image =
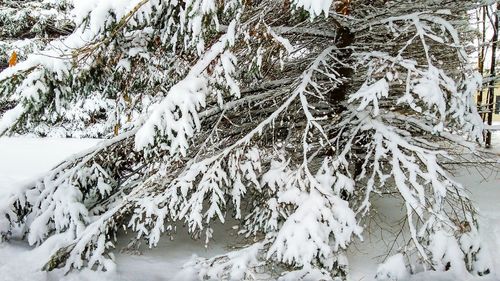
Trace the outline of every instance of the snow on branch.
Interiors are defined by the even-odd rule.
[[[228,27],[228,33],[212,46],[196,64],[192,66],[190,71],[186,77],[171,88],[165,99],[159,104],[155,106],[151,115],[145,123],[137,133],[135,139],[135,146],[136,150],[142,150],[147,146],[153,144],[157,131],[160,136],[164,136],[171,142],[168,149],[171,155],[178,151],[184,156],[188,147],[187,139],[193,137],[195,130],[199,130],[200,126],[200,122],[198,116],[198,110],[205,105],[205,100],[207,93],[207,82],[202,76],[202,72],[219,56],[223,53],[226,48],[232,43],[234,44],[234,35],[235,21]],[[229,67],[226,56],[223,56],[223,62]],[[229,69],[229,71],[234,71],[234,69]]]
[[[311,19],[313,19],[317,16],[320,16],[323,12],[327,18],[328,17],[331,6],[332,6],[333,0],[293,0],[293,6],[294,4],[297,8],[301,8],[309,12],[310,14]]]
[[[481,77],[468,68],[461,35],[453,18],[455,12],[461,16],[467,12],[454,4],[445,12],[437,1],[424,0],[408,3],[393,1],[343,1],[344,14],[333,17],[332,0],[256,1],[93,1],[79,1],[75,10],[76,31],[49,44],[40,56],[34,56],[0,73],[0,106],[8,101],[9,108],[0,121],[0,134],[17,131],[53,132],[56,126],[64,126],[70,114],[83,118],[71,123],[65,132],[101,125],[111,139],[62,163],[32,185],[26,186],[0,206],[0,232],[3,238],[14,237],[14,229],[21,229],[29,244],[39,245],[54,235],[61,246],[49,259],[44,270],[64,267],[65,272],[86,267],[101,270],[115,270],[111,251],[121,228],[134,232],[133,244],[144,240],[149,247],[157,246],[163,234],[174,236],[180,224],[187,226],[187,235],[211,241],[215,223],[226,223],[232,215],[240,224],[239,233],[245,240],[244,248],[209,259],[195,258],[186,265],[201,279],[253,279],[266,265],[278,270],[272,277],[285,280],[346,278],[348,271],[347,249],[356,240],[367,236],[364,223],[377,213],[377,198],[395,197],[403,208],[404,244],[378,273],[386,274],[391,264],[404,265],[403,258],[423,269],[469,271],[478,270],[481,253],[476,211],[463,189],[441,165],[453,156],[449,153],[457,144],[474,151],[484,128],[475,108],[474,95],[481,86]],[[69,109],[90,102],[92,108],[79,115]]]

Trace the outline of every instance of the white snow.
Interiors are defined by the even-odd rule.
[[[409,274],[406,268],[403,255],[401,254],[396,254],[396,255],[389,257],[386,262],[385,262],[378,267],[376,276],[377,280],[395,281],[399,280],[403,280],[408,278]]]
[[[100,140],[92,139],[70,139],[50,138],[46,139],[21,137],[16,137],[10,138],[2,137],[0,140],[0,199],[3,198],[8,190],[13,191],[18,185],[36,178],[46,172],[52,167],[58,164],[66,158],[73,154],[95,145]]]
[[[312,19],[316,16],[320,16],[323,12],[325,15],[325,17],[328,17],[329,10],[333,2],[333,0],[294,0],[293,3],[296,7],[301,8],[302,8],[310,13]]]
[[[18,104],[17,106],[10,110],[4,113],[4,114],[0,120],[0,134],[1,134],[7,130],[8,130],[8,128],[12,126],[22,114],[24,111],[24,107],[22,104]]]
[[[224,225],[219,225],[214,228],[214,241],[206,247],[204,241],[196,241],[185,235],[186,229],[179,228],[174,241],[164,235],[156,248],[150,249],[142,245],[139,249],[143,254],[119,251],[127,244],[128,236],[122,233],[115,254],[117,266],[115,270],[104,272],[96,272],[86,269],[64,275],[62,269],[47,273],[40,270],[49,255],[57,248],[55,244],[61,241],[60,237],[52,237],[39,247],[35,248],[29,247],[25,241],[12,241],[0,243],[0,279],[6,281],[82,280],[180,280],[196,280],[201,271],[210,272],[204,263],[197,262],[199,257],[213,257],[229,251],[229,247],[237,242],[235,235],[237,228],[231,228],[235,224],[229,221]],[[457,177],[458,181],[470,187],[470,194],[481,212],[479,217],[483,241],[487,246],[492,261],[491,274],[482,277],[464,276],[452,271],[444,272],[426,272],[407,277],[409,269],[404,267],[402,257],[398,255],[387,258],[385,250],[395,240],[394,235],[390,235],[390,228],[368,234],[373,225],[368,224],[364,235],[367,239],[350,248],[347,255],[349,261],[350,273],[349,280],[375,280],[375,276],[391,276],[389,280],[397,280],[488,281],[500,280],[500,243],[500,174],[490,171],[472,169],[468,170],[463,168]],[[0,199],[4,198],[24,184],[35,178],[72,154],[96,144],[98,140],[14,138],[0,138]],[[395,200],[383,199],[373,203],[379,205],[378,210],[382,210],[381,217],[385,219],[389,228],[391,220],[401,214],[401,206]],[[496,132],[493,139],[499,152],[500,132]],[[244,267],[250,260],[242,259],[240,264],[232,267]],[[293,276],[283,276],[284,280],[292,280]]]

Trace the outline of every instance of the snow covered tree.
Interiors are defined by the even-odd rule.
[[[42,49],[51,41],[63,35],[68,35],[74,28],[68,15],[70,6],[67,1],[52,1],[46,0],[24,1],[7,0],[0,3],[0,44],[0,71],[11,65],[15,64],[20,60],[25,60],[28,54],[37,52]],[[15,97],[0,100],[0,113],[2,113],[16,103]]]
[[[12,195],[9,205],[0,207],[0,233],[4,239],[23,237],[31,246],[43,243],[50,237],[60,240],[59,247],[48,260],[44,270],[62,267],[67,271],[86,267],[103,270],[114,269],[112,249],[121,228],[135,232],[136,242],[156,246],[162,234],[175,235],[177,225],[185,224],[191,236],[211,240],[215,221],[225,222],[231,216],[241,223],[240,232],[249,246],[212,260],[197,259],[193,266],[199,268],[200,279],[252,279],[254,268],[279,264],[283,280],[343,279],[348,273],[347,247],[356,239],[362,239],[365,221],[375,212],[371,203],[378,197],[399,197],[405,209],[406,246],[399,249],[413,270],[417,265],[426,270],[452,270],[465,274],[483,274],[490,271],[483,261],[475,210],[463,189],[443,167],[441,162],[452,157],[449,152],[458,146],[475,152],[476,142],[482,140],[483,125],[475,107],[474,97],[482,78],[470,68],[463,42],[470,36],[467,11],[477,6],[476,1],[294,0],[92,0],[74,1],[71,18],[75,30],[48,43],[43,50],[0,72],[0,102],[13,101],[17,104],[0,118],[0,133],[107,137],[99,145],[61,163],[37,182]]]

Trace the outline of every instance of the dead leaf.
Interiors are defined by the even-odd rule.
[[[116,125],[115,123],[114,130],[114,135],[117,136],[121,127],[119,123],[117,123]]]
[[[352,1],[350,0],[342,0],[340,1],[339,1],[337,6],[336,8],[336,12],[343,15],[349,15],[350,13],[350,5]]]
[[[17,63],[17,53],[14,51],[13,51],[10,58],[8,62],[9,67],[12,67],[16,65]]]

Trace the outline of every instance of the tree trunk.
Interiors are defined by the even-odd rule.
[[[493,119],[494,103],[494,99],[495,79],[493,79],[496,74],[495,63],[496,65],[496,53],[498,37],[498,29],[499,25],[497,12],[500,10],[500,3],[497,2],[496,11],[493,15],[493,23],[494,31],[492,39],[491,65],[490,72],[491,81],[489,81],[487,98],[488,109],[487,124],[491,126]],[[491,147],[491,141],[492,135],[491,131],[487,131],[486,136],[486,147]]]

